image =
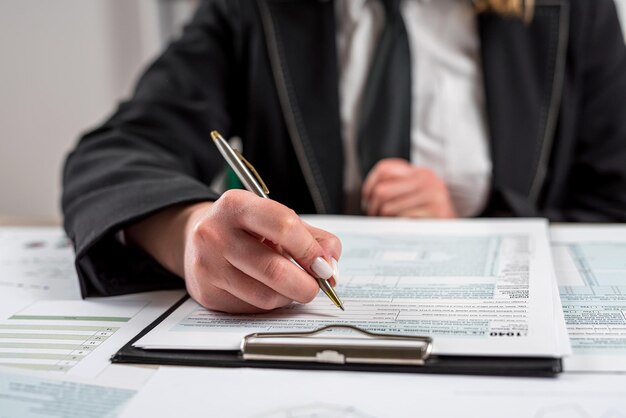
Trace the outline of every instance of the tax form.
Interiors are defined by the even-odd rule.
[[[565,360],[564,366],[566,371],[626,371],[626,226],[611,226],[551,226],[552,250],[564,313],[574,355]]]
[[[340,312],[322,295],[307,305],[295,304],[266,314],[250,315],[232,315],[208,311],[192,300],[187,301],[133,346],[148,349],[200,349],[237,350],[243,337],[254,332],[277,331],[307,331],[331,324],[350,324],[370,331],[408,335],[427,335],[434,338],[433,353],[451,355],[529,356],[560,357],[569,351],[559,306],[547,236],[547,224],[542,220],[486,221],[477,220],[431,221],[314,216],[305,218],[309,223],[335,233],[342,240],[343,252],[339,264],[340,273],[337,290],[345,304],[346,312]]]

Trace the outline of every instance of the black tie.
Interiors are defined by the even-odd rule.
[[[400,0],[381,0],[385,8],[386,16],[385,26],[380,37],[378,47],[373,57],[363,96],[358,135],[358,151],[363,179],[379,159],[397,157],[409,160],[410,156],[411,92],[411,77],[410,52],[407,34],[400,10]]]

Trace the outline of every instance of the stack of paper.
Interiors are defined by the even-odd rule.
[[[27,228],[3,227],[0,231],[0,416],[23,417],[75,416],[114,417],[121,411],[123,405],[135,394],[135,390],[151,376],[153,370],[112,366],[109,359],[118,349],[154,320],[183,295],[182,291],[155,292],[118,297],[81,300],[77,275],[74,268],[74,255],[72,246],[61,229],[54,227]]]

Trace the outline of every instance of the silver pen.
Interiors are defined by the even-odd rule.
[[[216,131],[212,131],[211,136],[219,151],[247,190],[254,193],[258,196],[264,198],[268,198],[269,191],[261,178],[254,168],[237,150],[232,148],[224,138]],[[319,287],[337,307],[344,311],[343,303],[327,280],[315,277]],[[292,258],[292,262],[302,268]]]

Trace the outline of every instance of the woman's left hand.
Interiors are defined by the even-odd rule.
[[[452,203],[448,189],[444,181],[430,169],[412,165],[404,159],[390,158],[379,161],[368,174],[362,189],[362,205],[365,213],[370,216],[390,216],[424,218],[456,218],[457,214]]]

